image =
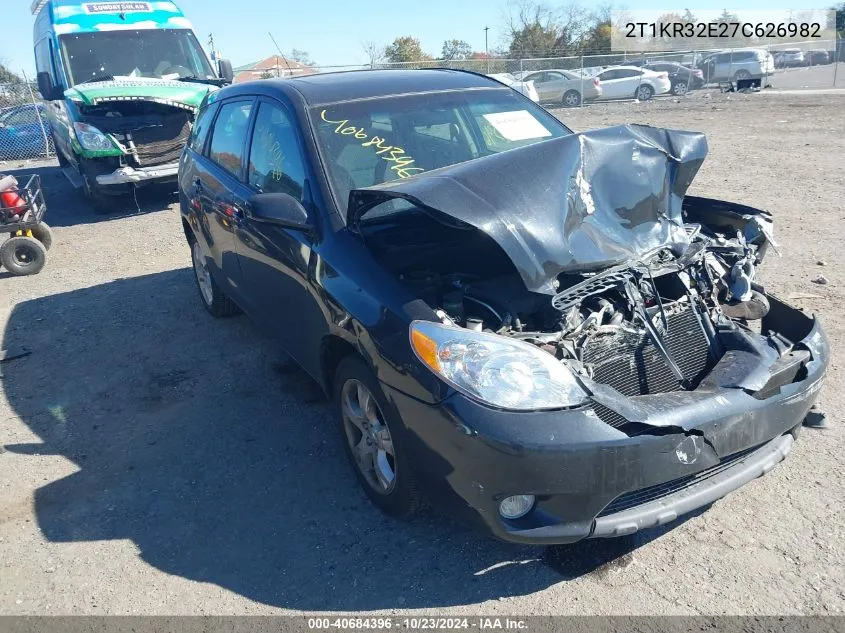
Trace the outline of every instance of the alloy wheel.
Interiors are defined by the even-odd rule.
[[[341,394],[341,406],[345,435],[358,469],[372,489],[382,495],[389,495],[395,487],[396,477],[396,461],[392,437],[377,403],[372,394],[364,384],[357,380],[351,379],[344,384]]]
[[[214,294],[211,277],[209,272],[204,254],[198,243],[194,242],[192,248],[192,256],[195,274],[199,289],[203,299],[209,307],[213,304]]]

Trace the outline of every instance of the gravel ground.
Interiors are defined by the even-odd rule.
[[[822,403],[832,425],[825,431],[807,429],[789,459],[772,472],[702,512],[665,529],[629,537],[548,550],[496,543],[429,512],[409,524],[384,518],[366,500],[348,467],[327,405],[314,385],[245,319],[212,321],[198,303],[176,209],[168,190],[142,191],[139,212],[130,200],[125,213],[103,218],[90,212],[54,166],[41,166],[57,240],[47,269],[35,279],[12,278],[0,271],[0,319],[4,349],[25,344],[33,355],[4,364],[0,412],[0,614],[261,614],[305,611],[418,610],[456,614],[840,614],[845,608],[845,491],[842,477],[843,343],[845,179],[845,96],[835,95],[780,96],[695,94],[677,104],[667,99],[638,104],[608,104],[556,113],[577,130],[631,121],[707,132],[712,152],[691,190],[773,210],[784,257],[768,261],[763,272],[767,285],[823,319],[835,351]],[[828,285],[812,283],[822,273]]]

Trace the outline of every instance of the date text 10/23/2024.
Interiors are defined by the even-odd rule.
[[[528,631],[530,627],[527,621],[521,618],[501,617],[439,617],[420,616],[416,617],[320,617],[308,618],[308,630],[326,631],[331,630],[385,630],[398,629],[414,631],[435,630],[497,630]]]

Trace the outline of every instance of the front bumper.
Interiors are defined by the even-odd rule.
[[[120,167],[111,173],[96,176],[97,183],[103,186],[109,186],[127,184],[135,184],[149,181],[173,179],[177,178],[179,169],[179,162],[154,167],[140,168],[134,168],[130,166],[126,166]]]
[[[636,408],[655,412],[637,432],[612,427],[601,420],[591,406],[556,412],[508,412],[489,408],[456,393],[437,405],[425,404],[385,385],[385,393],[405,424],[404,432],[421,483],[431,500],[452,515],[508,541],[536,544],[571,543],[585,538],[619,536],[666,523],[709,504],[775,467],[791,450],[794,435],[818,397],[827,368],[829,347],[819,323],[811,321],[811,329],[796,347],[807,348],[811,357],[798,378],[776,389],[774,395],[762,399],[744,389],[713,388],[736,369],[731,363],[716,365],[708,383],[695,391],[630,398]],[[531,493],[538,499],[534,510],[518,521],[502,520],[497,509],[503,497]]]

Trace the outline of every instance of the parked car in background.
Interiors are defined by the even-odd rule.
[[[28,104],[10,108],[0,114],[0,160],[9,160],[33,158],[47,156],[48,148],[45,133],[49,135],[50,131],[43,104]]]
[[[602,93],[600,82],[598,78],[588,78],[568,70],[556,69],[549,69],[540,71],[524,73],[522,79],[528,81],[533,81],[541,103],[561,103],[565,106],[570,107],[578,106],[584,101],[588,101],[598,99]]]
[[[672,86],[667,72],[658,72],[643,68],[639,68],[632,66],[618,66],[605,69],[596,76],[600,82],[602,93],[600,98],[604,100],[630,98],[635,98],[642,101],[649,100],[654,96],[670,92]]]
[[[784,49],[773,54],[775,67],[780,68],[799,67],[805,65],[805,57],[804,52],[800,49]]]
[[[805,62],[807,66],[824,65],[831,63],[831,59],[828,51],[821,49],[815,49],[817,50],[812,50],[805,54]]]
[[[488,75],[493,79],[507,86],[529,98],[537,104],[540,100],[539,95],[533,82],[522,80],[509,73],[500,73]]]
[[[742,49],[721,52],[711,55],[704,59],[699,66],[703,73],[705,83],[728,82],[756,78],[763,78],[772,74],[775,69],[774,58],[766,49]]]
[[[702,70],[698,69],[692,69],[678,63],[668,61],[657,60],[648,62],[642,67],[657,72],[667,72],[671,85],[672,94],[679,95],[685,94],[690,90],[701,88],[704,84],[704,76]]]
[[[410,517],[425,501],[504,540],[537,544],[569,543],[587,538],[628,535],[703,508],[775,467],[789,452],[827,374],[830,348],[819,321],[748,281],[771,243],[772,215],[752,207],[685,194],[708,151],[704,134],[632,125],[574,133],[548,112],[488,77],[452,70],[371,70],[242,83],[210,94],[204,101],[179,167],[180,220],[193,263],[198,302],[216,318],[242,312],[269,335],[332,397],[336,436],[356,478],[374,505],[393,517]],[[317,469],[333,452],[312,456]],[[181,318],[196,323],[199,315],[187,310]]]

